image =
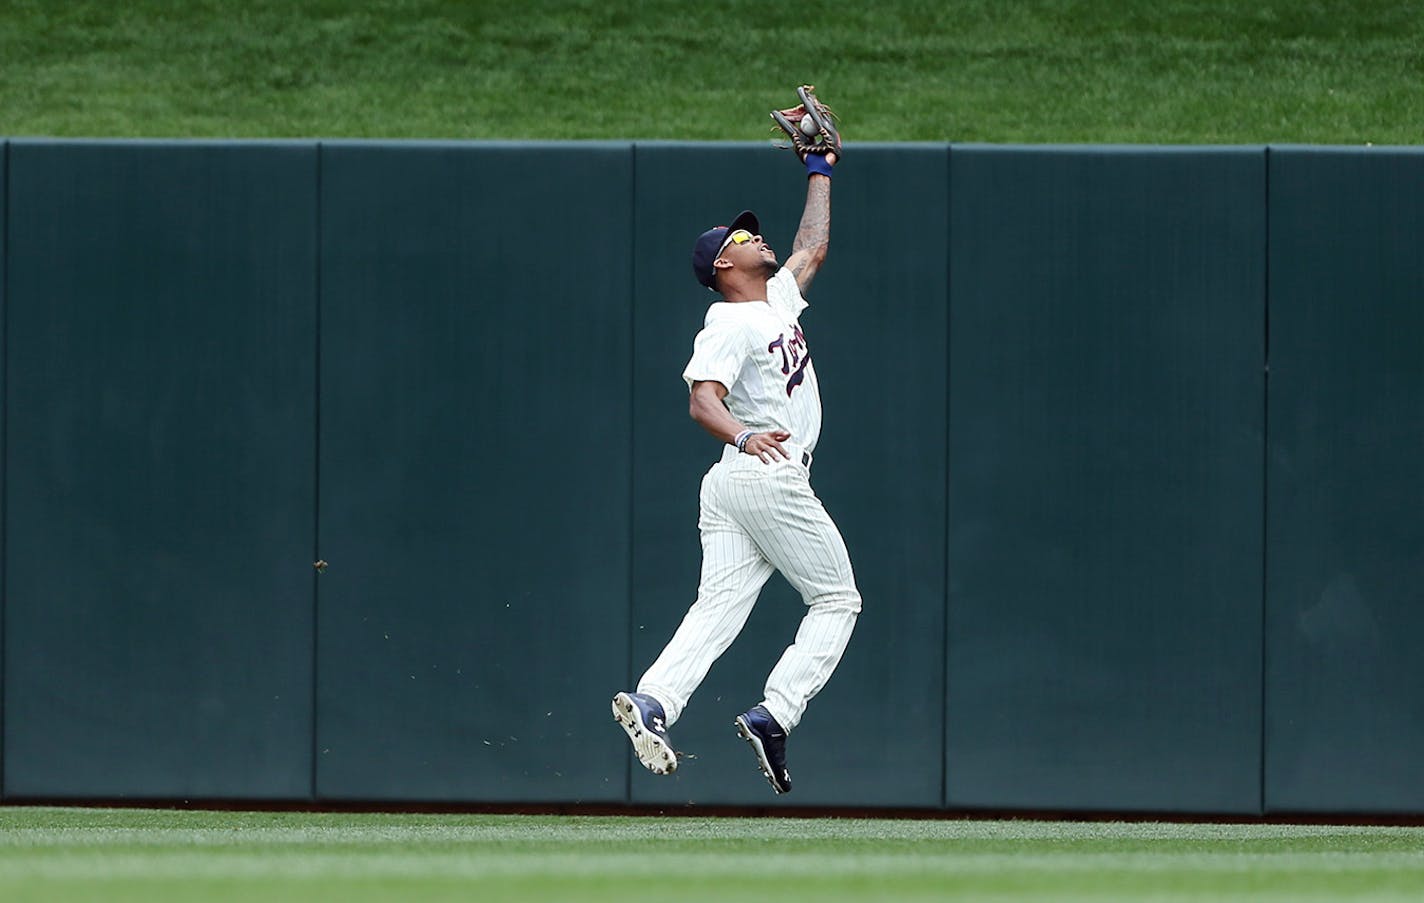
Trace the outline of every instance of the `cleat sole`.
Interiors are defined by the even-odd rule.
[[[612,711],[615,719],[628,735],[636,757],[648,770],[657,775],[666,775],[675,772],[677,767],[677,756],[670,746],[659,736],[644,726],[639,716],[639,710],[626,693],[620,692],[612,700]]]

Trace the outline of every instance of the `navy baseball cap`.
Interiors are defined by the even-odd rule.
[[[750,211],[742,211],[729,226],[717,226],[705,232],[697,239],[692,256],[692,267],[698,282],[710,290],[715,290],[715,271],[712,263],[718,258],[727,235],[739,229],[744,229],[754,235],[760,234],[759,222],[755,214]]]

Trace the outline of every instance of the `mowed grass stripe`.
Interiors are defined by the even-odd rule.
[[[5,862],[5,877],[86,878],[284,877],[301,878],[330,874],[346,877],[445,877],[466,878],[562,875],[572,878],[638,876],[654,880],[720,876],[746,866],[757,855],[751,851],[674,852],[655,849],[613,852],[422,850],[260,850],[227,848],[198,851],[166,849],[158,850],[63,851]],[[1158,851],[1146,852],[1011,852],[987,853],[922,850],[897,852],[849,852],[833,848],[819,851],[777,852],[779,877],[800,879],[837,878],[877,874],[953,878],[970,875],[993,876],[1014,872],[1163,874],[1175,872],[1304,876],[1308,874],[1379,873],[1424,876],[1424,862],[1406,853],[1235,853]]]
[[[156,812],[140,810],[0,809],[0,898],[9,900],[149,899],[380,899],[389,893],[412,899],[458,899],[475,891],[489,898],[623,900],[630,880],[654,884],[662,895],[681,900],[726,899],[738,881],[772,882],[779,900],[943,899],[1307,899],[1408,900],[1424,894],[1424,828],[995,821],[480,816],[305,813]]]
[[[1329,844],[1391,840],[1413,850],[1424,836],[1424,828],[1357,825],[1087,821],[915,819],[766,818],[546,816],[454,814],[303,812],[232,812],[228,811],[59,807],[0,807],[0,848],[22,838],[60,838],[93,832],[164,842],[170,839],[199,843],[203,837],[218,842],[234,835],[291,840],[304,843],[327,836],[358,843],[444,837],[460,843],[489,841],[560,842],[593,836],[611,843],[646,840],[677,840],[745,842],[797,839],[813,842],[828,839],[875,842],[978,841],[1041,841],[1070,844],[1109,841],[1115,843],[1202,842]]]

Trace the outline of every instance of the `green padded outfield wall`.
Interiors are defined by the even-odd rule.
[[[1417,645],[1424,634],[1424,243],[1424,152],[1412,150],[1273,148],[1270,154],[1271,286],[1269,406],[1270,436],[1266,689],[1266,807],[1268,811],[1424,812],[1424,677]]]
[[[950,807],[1255,812],[1260,802],[1264,246],[1264,155],[1261,149],[955,147],[951,154],[949,604],[946,781]]]
[[[690,277],[690,245],[699,231],[751,206],[783,260],[797,228],[806,183],[793,161],[760,145],[284,142],[23,142],[6,144],[0,195],[0,308],[4,313],[3,793],[7,797],[891,806],[1206,812],[1420,811],[1421,684],[1406,642],[1419,632],[1424,375],[1421,156],[1415,152],[1335,149],[856,146],[835,177],[831,252],[803,319],[822,383],[826,421],[812,479],[850,547],[866,606],[844,662],[792,740],[796,794],[774,799],[730,728],[797,627],[803,604],[779,576],[676,728],[679,745],[695,755],[671,781],[637,768],[607,710],[611,692],[634,683],[693,601],[698,576],[697,483],[720,450],[689,418],[681,372],[710,297]]]
[[[646,803],[939,806],[941,796],[944,582],[945,331],[948,156],[944,145],[916,147],[860,147],[840,165],[833,188],[830,255],[807,296],[811,306],[801,318],[821,386],[825,422],[812,467],[813,486],[845,536],[864,601],[856,632],[834,678],[810,706],[791,744],[795,793],[775,799],[731,724],[736,714],[761,701],[765,677],[794,637],[805,606],[781,575],[773,575],[740,637],[715,665],[676,726],[676,743],[696,755],[667,780],[633,767],[631,800]],[[681,376],[712,295],[696,283],[689,263],[696,236],[747,208],[757,211],[766,238],[783,262],[790,252],[805,201],[805,171],[787,155],[769,153],[764,146],[733,146],[710,155],[705,145],[637,145],[634,420],[633,601],[630,684],[651,664],[696,596],[701,553],[697,527],[699,482],[723,449],[688,416],[688,390]],[[892,703],[897,737],[887,743],[873,726],[884,724]]]
[[[608,700],[627,670],[629,586],[632,150],[630,145],[335,144],[322,147],[321,466],[320,555],[331,564],[319,581],[317,793],[321,799],[618,801],[627,791],[627,743],[612,721]]]
[[[5,676],[5,793],[9,797],[307,798],[311,787],[314,501],[316,152],[312,145],[51,142],[11,141],[8,221]]]

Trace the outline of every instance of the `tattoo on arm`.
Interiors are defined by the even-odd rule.
[[[805,210],[797,233],[794,240],[791,255],[795,260],[789,262],[793,273],[804,289],[817,269],[829,243],[830,215],[830,178],[813,178],[809,179]]]
[[[793,242],[792,253],[828,243],[829,239],[830,209],[830,179],[812,179],[809,183],[805,210],[798,231]]]

